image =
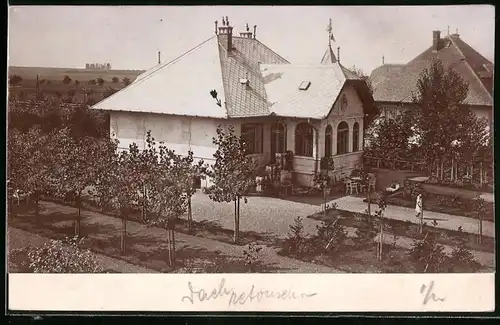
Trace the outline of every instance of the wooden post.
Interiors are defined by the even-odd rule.
[[[381,218],[380,229],[379,247],[380,251],[379,254],[379,258],[380,262],[382,260],[383,248],[383,222]]]

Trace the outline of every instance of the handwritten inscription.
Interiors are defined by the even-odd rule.
[[[436,302],[441,301],[441,302],[445,301],[445,298],[437,297],[433,291],[434,287],[434,281],[431,281],[429,285],[422,284],[422,285],[420,289],[420,293],[424,295],[423,305],[425,305],[430,301]]]
[[[291,288],[277,291],[257,289],[252,285],[248,291],[239,292],[233,288],[228,288],[226,285],[226,280],[223,278],[219,284],[218,288],[214,288],[209,290],[194,288],[192,283],[188,281],[189,294],[182,297],[181,302],[189,302],[193,304],[196,302],[203,302],[213,300],[217,300],[224,297],[228,297],[228,306],[243,305],[248,302],[256,301],[259,302],[265,299],[292,300],[310,298],[317,295],[317,293],[297,293],[291,289]]]

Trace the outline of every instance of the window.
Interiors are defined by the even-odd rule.
[[[313,130],[312,126],[306,123],[301,123],[296,127],[295,136],[295,155],[300,156],[313,157],[313,141],[314,137],[313,134],[314,130]]]
[[[302,81],[300,85],[299,86],[299,90],[307,90],[309,87],[311,83],[308,81]]]
[[[262,124],[243,124],[242,127],[242,135],[246,143],[247,153],[252,154],[259,153],[263,153],[263,129]]]
[[[348,148],[349,130],[348,125],[346,122],[342,122],[338,125],[337,134],[337,154],[339,155],[344,154],[348,152]]]
[[[282,153],[286,152],[286,125],[278,122],[271,125],[271,162],[275,163],[275,154],[278,153]]]
[[[329,125],[326,127],[325,134],[325,157],[331,156],[332,154],[332,129],[331,125]]]
[[[359,151],[359,125],[356,121],[353,126],[353,147],[352,151],[355,152]]]

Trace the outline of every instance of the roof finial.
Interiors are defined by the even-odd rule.
[[[335,41],[335,40],[333,36],[332,29],[332,20],[330,17],[329,22],[326,29],[328,31],[329,35],[328,34],[329,38],[329,46],[331,46],[331,42],[332,40]]]
[[[257,25],[254,25],[253,28],[254,32],[253,33],[253,37],[255,40],[256,36],[256,31]]]
[[[249,32],[249,26],[247,22],[246,25],[246,31]]]
[[[228,16],[224,17],[226,18],[226,25],[229,26],[229,23]]]
[[[458,28],[456,28],[456,33],[458,36]]]
[[[222,25],[225,26],[226,26],[226,23],[224,15],[222,18]]]
[[[340,63],[340,47],[337,47],[337,62]]]
[[[382,56],[382,65],[386,64],[385,63],[385,58],[386,57]]]
[[[447,26],[447,34],[449,37],[450,33],[450,26]]]
[[[217,36],[218,32],[218,22],[216,19],[215,24],[215,33]]]

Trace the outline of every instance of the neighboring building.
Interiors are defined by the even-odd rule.
[[[294,151],[294,175],[297,182],[303,185],[311,185],[313,173],[319,169],[319,160],[326,155],[335,155],[336,171],[346,173],[360,166],[363,146],[363,120],[365,112],[373,108],[373,99],[365,82],[340,65],[336,59],[316,65],[293,65],[255,38],[255,33],[247,30],[238,36],[233,35],[233,28],[225,20],[221,26],[215,28],[216,34],[171,62],[159,64],[141,75],[130,85],[97,104],[92,108],[110,111],[110,133],[115,135],[120,142],[120,148],[125,149],[133,142],[143,147],[145,134],[149,129],[157,141],[161,141],[181,155],[192,149],[196,158],[212,163],[216,149],[212,142],[218,126],[234,125],[236,132],[245,136],[252,156],[263,166],[270,163],[278,152]]]
[[[430,65],[432,59],[437,58],[441,60],[446,69],[452,67],[469,85],[469,92],[464,104],[469,106],[479,117],[487,118],[493,128],[493,64],[462,40],[457,33],[441,38],[440,31],[433,31],[432,45],[422,53],[408,63],[403,65],[385,64],[373,70],[370,78],[374,89],[374,99],[382,111],[382,116],[389,116],[397,109],[411,108],[413,95],[417,89],[417,82],[422,71]]]

